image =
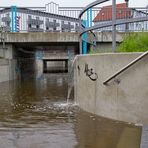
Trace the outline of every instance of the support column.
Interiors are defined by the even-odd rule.
[[[116,50],[116,24],[115,26],[116,20],[116,0],[112,0],[112,52],[115,52]]]
[[[130,18],[129,17],[129,11],[128,6],[129,8],[128,4],[129,6],[129,0],[125,0],[126,4],[126,19]],[[127,22],[125,25],[125,31],[128,32],[129,30],[129,24]]]

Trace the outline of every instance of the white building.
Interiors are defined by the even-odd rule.
[[[34,32],[38,31],[45,32],[52,31],[71,32],[77,32],[79,29],[79,20],[76,18],[71,17],[58,14],[57,13],[58,9],[52,10],[47,9],[48,4],[45,8],[45,10],[35,10],[24,8],[15,7],[5,8],[0,10],[0,27],[2,27],[4,31],[13,32]]]

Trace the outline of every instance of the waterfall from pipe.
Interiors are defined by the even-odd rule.
[[[69,69],[71,70],[69,70],[68,81],[68,87],[67,100],[67,104],[69,104],[70,97],[72,90],[74,86],[74,69],[75,63],[77,56],[75,56],[74,60],[73,60],[71,65]]]

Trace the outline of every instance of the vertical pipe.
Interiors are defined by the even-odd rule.
[[[79,42],[79,54],[82,54],[82,37],[80,35]],[[81,18],[79,21],[79,32],[83,31],[82,30],[81,23]]]
[[[89,27],[90,18],[89,17],[89,10],[87,10],[87,22],[86,26]]]
[[[14,12],[13,8],[14,9],[13,5],[11,8],[11,21],[12,19],[11,24],[11,31],[14,32],[14,15],[13,10]]]
[[[116,0],[112,0],[112,51],[115,52],[116,50],[116,24],[115,26],[116,20]]]
[[[87,54],[87,33],[84,33],[83,36],[83,54]],[[83,23],[86,29],[87,23],[87,21],[85,20],[84,19]]]
[[[92,8],[90,8],[90,27],[92,27],[92,20],[93,22],[92,17]]]
[[[11,15],[12,23],[11,21],[12,25],[12,30],[11,28],[12,32],[15,32],[16,30],[16,19],[17,13],[16,6],[12,6],[11,9]]]
[[[14,6],[14,32],[18,31],[17,30],[17,25],[16,21],[17,17],[16,19],[17,16],[17,13],[16,6]]]

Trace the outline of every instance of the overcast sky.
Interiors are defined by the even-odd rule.
[[[79,7],[79,6],[83,7],[96,0],[1,0],[0,5],[1,6],[10,6],[14,5],[19,6],[30,6],[28,7],[37,6],[46,6],[44,5],[50,2],[53,1],[56,3],[58,3],[61,7],[63,6],[68,7],[66,6],[71,7]],[[129,6],[132,7],[144,7],[148,5],[148,0],[129,0]],[[123,2],[126,0],[116,0],[117,2],[118,3]],[[111,4],[107,2],[106,1],[105,5]]]

